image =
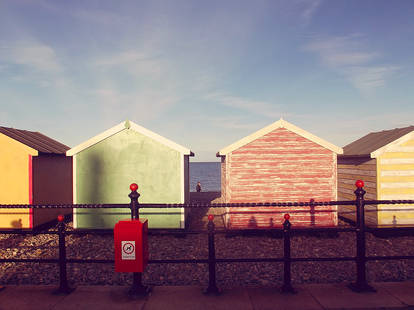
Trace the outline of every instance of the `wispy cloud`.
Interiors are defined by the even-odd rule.
[[[28,68],[42,72],[58,73],[62,71],[62,67],[59,62],[55,50],[51,47],[40,43],[34,42],[29,43],[17,43],[10,46],[4,46],[0,47],[0,57],[4,60],[18,65],[22,65]]]
[[[119,68],[135,76],[140,77],[148,77],[148,76],[161,78],[163,74],[167,69],[167,63],[162,60],[163,59],[158,58],[156,53],[139,52],[135,50],[129,50],[108,56],[102,58],[97,60],[94,65],[98,67],[103,70],[108,70],[115,69]]]
[[[147,49],[135,49],[129,48],[119,52],[108,53],[99,57],[93,62],[89,68],[90,72],[102,77],[96,79],[96,88],[89,93],[100,103],[100,107],[105,118],[109,120],[113,119],[114,114],[124,118],[135,115],[141,119],[145,119],[149,121],[160,117],[179,101],[180,97],[170,80],[170,70],[168,61]],[[121,79],[119,78],[118,73],[122,75],[128,74],[127,83],[134,86],[126,90]]]
[[[344,71],[348,76],[349,79],[354,86],[362,90],[371,90],[385,85],[386,79],[396,71],[400,68],[393,66],[381,66],[365,67],[355,66],[348,68]]]
[[[37,0],[32,3],[54,14],[60,14],[69,15],[80,20],[86,21],[89,23],[95,23],[103,25],[111,25],[125,23],[125,16],[122,16],[111,10],[104,10],[98,7],[87,7],[92,3],[86,3],[78,8],[74,5],[69,5],[65,6],[55,1],[41,0]],[[114,6],[117,7],[116,3]]]
[[[372,91],[376,88],[385,85],[386,79],[390,77],[393,73],[399,69],[397,66],[382,64],[377,64],[381,56],[378,52],[373,52],[368,50],[363,42],[363,36],[357,34],[352,35],[329,37],[315,37],[310,43],[305,46],[305,50],[318,54],[323,64],[342,75],[356,88],[364,92],[368,92]]]
[[[102,115],[109,123],[113,123],[114,115],[124,119],[129,118],[133,119],[137,118],[149,121],[161,117],[173,105],[178,102],[179,98],[174,93],[164,89],[157,90],[153,89],[148,89],[146,90],[140,89],[134,92],[123,92],[116,87],[107,85],[106,87],[94,90],[90,93],[99,104],[99,111]]]
[[[277,104],[273,104],[263,101],[254,100],[237,96],[225,94],[226,93],[213,93],[206,96],[206,99],[210,100],[219,104],[247,112],[273,119],[277,119],[281,117],[282,113],[282,105]]]
[[[251,121],[246,120],[246,118],[240,116],[233,115],[229,116],[222,116],[210,117],[209,116],[208,121],[213,127],[220,128],[233,129],[240,130],[238,129],[250,131],[256,130],[262,127],[263,127],[263,122]],[[203,120],[205,120],[205,117],[203,117]]]
[[[296,114],[295,117],[300,126],[318,136],[338,146],[344,146],[354,141],[371,132],[391,129],[413,125],[412,114],[404,112],[389,112],[383,113],[370,111],[370,113],[346,114],[339,115],[331,110],[326,112],[316,114]]]
[[[301,0],[300,3],[302,3],[304,6],[301,16],[305,23],[309,23],[319,7],[321,5],[322,1],[323,0]]]

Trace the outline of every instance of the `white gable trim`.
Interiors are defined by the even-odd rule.
[[[190,149],[184,147],[172,141],[153,132],[149,130],[130,121],[130,128],[135,130],[136,131],[165,145],[171,148],[176,150],[184,155],[190,155],[191,153]]]
[[[243,146],[265,135],[276,129],[280,128],[284,128],[295,133],[324,147],[338,154],[343,154],[343,149],[332,144],[304,130],[282,119],[269,125],[257,131],[250,135],[245,137],[238,141],[226,147],[219,151],[218,155],[222,156],[226,155]]]
[[[388,151],[403,152],[405,148],[398,147],[403,143],[406,142],[412,139],[414,139],[414,131],[411,131],[411,132],[399,138],[380,148],[371,153],[370,156],[372,158],[376,158],[380,156],[384,153]],[[409,146],[406,150],[407,151],[411,151]]]
[[[73,171],[72,169],[73,179],[73,204],[77,204],[77,189],[76,191],[77,185],[76,167],[77,161],[77,157],[78,156],[74,155],[72,161]],[[77,208],[73,208],[73,228],[78,228],[77,225]]]
[[[190,155],[192,151],[175,143],[149,130],[130,121],[125,121],[111,128],[76,146],[66,152],[66,156],[72,156],[97,143],[123,130],[128,129],[132,129],[169,147],[176,150],[184,155]]]
[[[82,143],[74,147],[66,152],[67,157],[68,156],[72,156],[97,143],[121,131],[125,129],[126,129],[125,124],[125,122],[123,122],[101,133]]]

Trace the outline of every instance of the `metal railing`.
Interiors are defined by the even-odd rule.
[[[0,208],[122,208],[131,208],[131,219],[139,219],[139,210],[143,208],[201,208],[224,207],[238,208],[271,207],[284,207],[327,206],[352,205],[356,207],[356,225],[352,227],[309,228],[293,229],[288,212],[284,216],[284,221],[280,228],[272,228],[273,232],[281,232],[283,239],[283,257],[253,258],[216,258],[215,235],[229,233],[227,229],[215,230],[214,215],[208,215],[207,230],[193,231],[184,230],[178,233],[187,234],[207,234],[208,258],[202,259],[152,259],[147,262],[151,264],[178,263],[198,263],[207,264],[209,277],[208,286],[204,292],[218,294],[220,291],[216,283],[216,265],[222,263],[247,262],[276,262],[283,263],[283,284],[281,288],[282,292],[290,293],[295,292],[291,282],[291,262],[303,262],[316,261],[320,262],[335,261],[354,261],[356,265],[356,281],[348,286],[353,290],[358,292],[375,291],[367,282],[366,275],[366,263],[370,261],[414,259],[413,255],[383,256],[366,256],[366,232],[385,231],[407,231],[414,232],[414,227],[365,227],[365,205],[394,204],[414,204],[414,200],[364,200],[365,192],[362,181],[357,181],[355,193],[356,197],[355,201],[301,202],[246,203],[188,204],[138,204],[139,195],[136,184],[131,184],[130,204],[104,204],[44,205],[0,205]],[[356,256],[328,257],[291,257],[291,235],[305,230],[311,232],[356,232]],[[94,230],[76,230],[70,231],[65,229],[64,216],[59,215],[58,220],[58,229],[54,231],[0,230],[0,234],[19,234],[23,235],[38,234],[58,234],[59,257],[54,259],[28,258],[24,259],[12,258],[0,258],[0,263],[10,262],[19,263],[35,262],[40,263],[55,263],[59,265],[59,286],[55,293],[69,294],[73,289],[68,286],[66,265],[70,263],[103,263],[114,264],[114,259],[74,259],[66,257],[66,250],[65,239],[67,235],[74,234],[78,235],[91,233],[106,234],[114,234],[110,231]],[[142,284],[142,273],[133,273],[133,283],[129,293],[135,295],[147,294],[150,289]],[[239,232],[238,230],[232,230],[232,234]]]

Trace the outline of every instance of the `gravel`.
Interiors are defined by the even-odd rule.
[[[217,268],[217,283],[218,287],[257,286],[265,287],[281,285],[283,280],[283,263],[218,263]],[[215,240],[217,258],[283,257],[283,239],[265,234],[257,235],[232,235],[217,234]],[[291,257],[315,257],[356,256],[355,232],[342,232],[334,236],[294,235],[291,240]],[[184,237],[172,234],[152,235],[148,236],[150,259],[202,259],[208,257],[207,234],[189,234]],[[1,234],[0,239],[0,258],[58,258],[57,235],[11,235]],[[208,282],[208,268],[206,264],[180,264],[149,264],[143,275],[143,282],[147,285],[195,285],[206,286]],[[355,262],[294,262],[292,266],[292,283],[318,283],[355,282],[356,274]],[[57,285],[59,281],[59,270],[57,264],[43,263],[0,263],[0,284],[45,284]],[[69,284],[73,286],[80,285],[122,285],[131,284],[131,273],[116,273],[112,264],[75,264],[68,264],[67,271]],[[88,234],[86,235],[67,235],[66,240],[68,258],[91,259],[113,259],[113,235]],[[414,280],[414,259],[407,260],[371,261],[367,263],[367,281],[395,281]],[[382,238],[366,233],[367,255],[414,255],[414,235]],[[67,223],[68,229],[72,229],[72,223]],[[347,224],[340,222],[342,226]]]

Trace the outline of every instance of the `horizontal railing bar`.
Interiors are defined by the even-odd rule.
[[[285,258],[279,257],[281,258],[216,258],[216,263],[246,262],[283,262]],[[291,262],[336,261],[354,261],[358,258],[354,257],[294,257],[290,258]],[[152,259],[147,262],[151,264],[166,263],[209,263],[208,259]],[[59,259],[3,259],[0,259],[0,263],[12,262],[15,263],[28,263],[32,262],[39,263],[58,263]],[[112,259],[73,259],[67,258],[66,263],[113,263],[116,261]],[[414,256],[400,256],[367,256],[366,260],[383,260],[414,259]]]
[[[0,261],[0,263],[12,262],[13,263],[28,263],[32,262],[39,263],[59,263],[59,259],[30,259],[32,258],[22,259],[15,258],[13,259],[1,258]]]
[[[325,201],[303,202],[269,202],[247,203],[197,203],[177,204],[143,203],[139,204],[139,209],[148,208],[216,208],[229,207],[233,208],[254,207],[302,207],[325,206],[331,206],[346,205],[355,206],[355,200],[349,200],[347,201]],[[47,209],[52,208],[57,209],[64,208],[68,209],[73,208],[79,209],[96,208],[123,208],[130,209],[130,204],[64,204],[42,205],[11,204],[10,204],[0,204],[0,209],[19,209],[23,208],[42,209]],[[390,204],[414,204],[414,200],[364,200],[365,205]],[[324,210],[315,210],[315,212],[320,212]]]
[[[291,258],[291,261],[294,262],[309,262],[316,261],[314,262],[321,261],[354,261],[358,258],[354,257],[308,257],[310,258],[304,257],[299,257],[295,258]]]
[[[160,259],[162,260],[148,260],[149,265],[150,264],[167,263],[208,263],[208,259],[172,259],[164,260]]]
[[[368,232],[377,232],[382,231],[393,232],[397,231],[402,232],[400,231],[405,231],[409,232],[414,231],[414,227],[413,225],[409,226],[397,226],[399,227],[391,226],[385,226],[385,225],[381,227],[374,227],[366,226],[365,231]]]
[[[73,259],[67,258],[66,261],[68,263],[114,263],[115,261],[116,260],[110,259]]]
[[[0,234],[10,234],[29,235],[34,235],[45,234],[47,235],[58,234],[58,231],[42,231],[42,232],[30,230],[22,230],[19,229],[15,230],[0,230]]]
[[[408,259],[414,259],[414,255],[406,256],[402,255],[404,256],[367,256],[366,259],[369,260],[391,260]]]

